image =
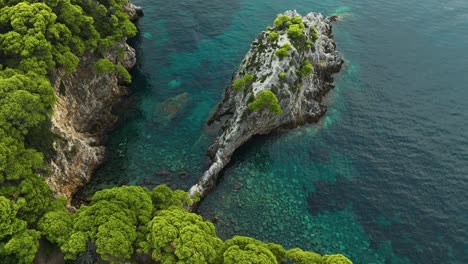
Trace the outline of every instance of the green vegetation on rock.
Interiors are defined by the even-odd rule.
[[[285,72],[280,72],[278,75],[279,78],[284,81],[284,79],[285,81],[287,77]]]
[[[290,54],[289,53],[289,52],[291,48],[291,45],[290,45],[287,43],[285,44],[279,49],[275,51],[275,54],[281,59],[282,59]]]
[[[283,25],[291,20],[291,18],[289,16],[285,15],[279,15],[274,21],[274,25],[275,27],[279,27],[283,26]]]
[[[255,112],[259,112],[266,109],[267,110],[272,114],[275,115],[280,115],[282,114],[282,110],[277,97],[276,96],[272,91],[268,90],[263,90],[257,94],[254,101],[248,105],[249,109]]]
[[[116,73],[119,78],[123,81],[127,83],[131,83],[131,76],[127,70],[121,65],[112,63],[110,60],[106,59],[100,59],[95,65],[96,72],[103,74],[112,73]]]
[[[310,76],[314,71],[314,69],[309,60],[305,60],[302,64],[301,68],[297,70],[299,75],[304,78],[305,77]]]
[[[274,41],[278,39],[279,34],[276,32],[271,32],[268,34],[268,38],[270,41]]]
[[[255,77],[254,75],[247,73],[241,78],[236,79],[233,84],[233,87],[236,91],[241,92],[245,91],[248,87],[252,84]]]

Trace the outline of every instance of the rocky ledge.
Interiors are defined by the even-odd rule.
[[[216,184],[220,173],[230,160],[235,150],[254,136],[268,134],[274,131],[289,129],[302,125],[308,122],[316,122],[326,111],[326,106],[321,104],[322,97],[333,87],[333,74],[339,72],[343,61],[336,49],[332,32],[331,19],[317,13],[311,13],[303,17],[295,11],[287,11],[275,20],[275,26],[261,33],[252,44],[251,48],[242,62],[239,68],[233,75],[231,84],[226,88],[224,98],[209,121],[208,125],[222,127],[222,133],[210,148],[208,154],[212,162],[209,168],[196,185],[192,186],[189,192],[192,197],[199,196],[204,197]]]
[[[72,74],[68,74],[58,68],[50,77],[57,100],[53,110],[54,114],[51,119],[52,125],[51,131],[56,135],[53,145],[55,154],[49,163],[49,173],[46,180],[55,193],[66,196],[69,202],[77,189],[88,183],[97,167],[104,161],[105,156],[104,137],[118,119],[112,112],[112,108],[127,91],[125,87],[120,85],[117,73],[97,73],[94,66],[101,56],[93,52],[88,52],[80,59],[80,63],[76,71]],[[136,63],[135,50],[124,41],[117,45],[106,54],[105,58],[128,69],[133,68]],[[137,15],[141,14],[141,9],[128,2],[124,7],[134,21]]]

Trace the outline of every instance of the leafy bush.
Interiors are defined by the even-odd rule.
[[[305,77],[313,73],[314,71],[314,69],[309,60],[305,60],[302,65],[302,67],[298,70],[298,74],[302,77]]]
[[[115,67],[114,63],[107,59],[100,59],[95,65],[95,69],[97,72],[102,74],[114,72],[115,68]]]
[[[268,38],[270,41],[274,41],[278,39],[279,34],[276,32],[271,32],[268,34]]]
[[[285,72],[280,72],[278,75],[278,77],[282,80],[286,80],[287,77]]]
[[[301,24],[303,20],[302,21],[302,17],[298,16],[294,16],[291,20],[292,23],[295,24]]]
[[[274,26],[276,27],[280,27],[286,23],[290,21],[291,18],[289,16],[285,15],[281,15],[277,17],[274,22]]]
[[[233,88],[237,91],[240,92],[242,92],[246,89],[252,84],[255,77],[254,76],[254,75],[248,73],[244,75],[244,77],[236,79],[233,84]]]
[[[100,59],[95,65],[95,71],[101,74],[112,73],[116,73],[119,78],[123,81],[127,83],[131,83],[131,76],[127,70],[121,65],[117,65],[113,64],[110,60],[106,59]]]
[[[288,36],[293,39],[296,39],[303,35],[303,30],[300,25],[297,24],[293,24],[289,26],[288,32]]]
[[[272,114],[275,115],[280,115],[282,114],[282,110],[279,104],[279,102],[276,96],[272,91],[268,90],[263,90],[257,94],[254,101],[248,105],[249,109],[255,112],[259,112],[266,109]]]
[[[289,55],[289,51],[291,48],[291,46],[287,43],[285,44],[279,49],[275,51],[275,53],[280,59],[284,59],[283,58]]]
[[[312,27],[310,33],[312,37],[312,41],[314,42],[318,39],[319,35],[317,29],[314,27]]]
[[[131,83],[132,79],[132,77],[125,67],[124,67],[121,65],[115,65],[115,70],[120,80],[121,80],[126,83]]]

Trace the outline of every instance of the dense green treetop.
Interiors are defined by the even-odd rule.
[[[277,97],[276,96],[272,91],[268,90],[263,90],[257,94],[254,101],[248,105],[249,109],[255,112],[259,112],[264,110],[268,110],[271,114],[276,115],[281,115],[283,111],[282,110]]]

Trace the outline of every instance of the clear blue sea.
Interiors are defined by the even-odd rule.
[[[468,263],[468,0],[407,0],[403,1],[363,0],[296,1],[198,0],[187,1],[133,0],[144,8],[145,16],[137,23],[141,33],[132,41],[138,52],[138,66],[133,72],[132,95],[127,98],[124,107],[119,107],[120,122],[108,139],[109,159],[84,192],[89,194],[102,188],[125,184],[138,184],[148,186],[165,183],[172,187],[186,189],[197,181],[207,166],[206,151],[215,136],[204,125],[223,95],[224,89],[255,37],[283,11],[293,8],[303,14],[313,11],[341,17],[334,25],[336,43],[346,62],[342,72],[336,76],[336,87],[325,100],[330,110],[319,123],[305,126],[286,133],[254,138],[235,154],[217,189],[203,201],[199,210],[207,219],[220,218],[216,225],[220,237],[227,238],[237,233],[282,244],[286,247],[300,247],[322,253],[342,252],[358,264],[383,263]],[[186,92],[189,98],[171,109],[173,119],[165,119],[161,110],[165,100]]]

